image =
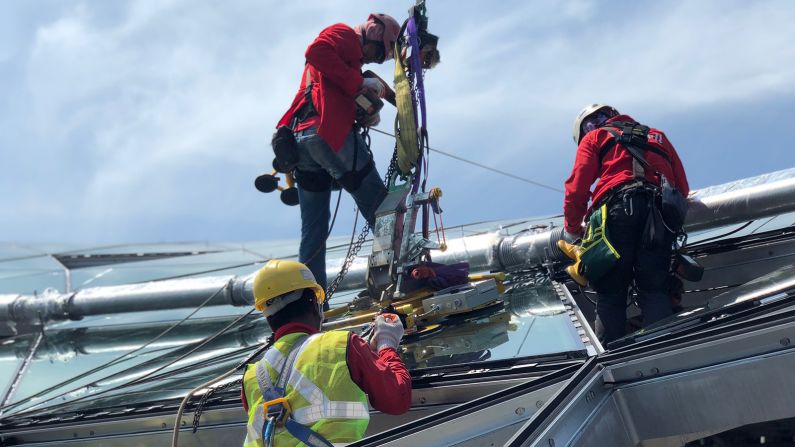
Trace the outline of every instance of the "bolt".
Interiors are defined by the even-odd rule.
[[[184,420],[182,420],[181,423],[182,426],[186,426],[186,421]]]
[[[91,432],[90,430],[90,436],[94,436],[95,434],[96,433],[92,430]]]
[[[536,407],[540,409],[544,404],[544,402],[540,400],[538,401],[537,401],[535,405],[536,405]]]
[[[555,442],[554,439],[550,438],[549,437],[548,442],[549,447],[553,447],[555,446]]]
[[[525,410],[525,408],[523,407],[518,407],[515,411],[516,414],[520,416],[524,414]]]
[[[73,437],[76,438],[78,437],[78,434],[77,433],[73,433]]]
[[[639,370],[637,371],[636,372],[636,377],[641,378],[643,377],[643,372]]]
[[[790,339],[785,337],[786,338],[784,338],[780,340],[780,344],[783,346],[789,346],[791,342]]]
[[[166,423],[162,423],[161,426],[163,429],[167,428],[167,424]]]
[[[592,389],[592,391],[589,391],[588,395],[591,399],[591,400],[595,399],[595,393]]]
[[[660,373],[660,371],[659,369],[655,367],[650,370],[651,375],[656,375]]]
[[[427,400],[425,397],[421,397],[420,399],[420,403],[423,404],[425,404]]]

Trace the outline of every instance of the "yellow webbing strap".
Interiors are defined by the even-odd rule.
[[[400,47],[396,44],[395,53],[395,70],[394,79],[397,108],[396,127],[395,131],[398,136],[397,141],[397,165],[401,174],[406,175],[410,173],[411,169],[415,166],[419,156],[419,151],[417,131],[412,104],[410,87],[405,68],[400,56]]]

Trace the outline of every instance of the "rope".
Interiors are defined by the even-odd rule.
[[[257,310],[253,308],[236,319],[214,334],[205,338],[197,345],[184,354],[176,358],[148,373],[129,382],[80,397],[63,403],[50,406],[45,408],[51,410],[56,410],[83,400],[96,398],[97,396],[106,394],[106,393],[129,387],[142,382],[146,379],[168,367],[182,360],[207,344],[211,342],[242,320]],[[32,409],[28,408],[23,414]],[[115,374],[108,377],[113,377]]]
[[[204,388],[208,388],[230,376],[240,369],[244,367],[254,359],[272,346],[274,342],[274,337],[272,333],[265,345],[246,358],[243,362],[239,363],[236,367],[217,377],[194,388],[183,398],[178,409],[174,425],[172,436],[172,447],[177,447],[182,416],[189,400],[196,392]],[[209,395],[220,389],[224,389],[231,386],[229,383],[215,389],[208,389],[198,404],[194,417],[193,426],[193,433],[197,431],[203,407],[209,397]],[[230,384],[236,384],[238,381],[234,381]]]
[[[59,388],[61,388],[83,378],[121,362],[125,358],[141,350],[154,343],[183,323],[187,321],[222,291],[228,286],[225,285],[212,294],[189,314],[181,320],[173,324],[152,339],[141,346],[125,353],[97,367],[48,388],[26,398],[25,400],[3,407],[4,411],[15,408],[24,403],[30,402],[30,400],[40,397]],[[48,400],[54,400],[84,388],[80,387],[62,393],[53,397]],[[108,379],[114,375],[107,376],[100,380]]]
[[[513,174],[473,161],[450,153],[445,151],[428,146],[429,150],[454,159],[466,163],[485,169],[504,176],[556,192],[563,193],[562,189],[551,186],[523,177]],[[390,137],[395,137],[395,135],[389,133],[378,129],[371,129],[374,131]]]

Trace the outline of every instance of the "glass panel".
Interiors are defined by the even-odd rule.
[[[439,328],[426,334],[406,338],[403,347],[403,357],[410,369],[461,364],[490,360],[504,360],[532,356],[537,356],[586,350],[561,302],[547,278],[540,278],[535,281],[513,287],[503,295],[504,305],[491,306],[463,317],[457,317],[442,323]]]
[[[719,318],[723,315],[738,312],[756,306],[777,302],[790,297],[790,291],[795,288],[795,266],[785,266],[733,289],[712,298],[706,305],[685,311],[649,326],[611,344],[612,347],[623,346],[633,342],[671,333],[695,326],[705,321],[709,321]]]
[[[6,339],[0,342],[0,404],[5,399],[5,395],[20,366],[29,353],[32,344],[35,337],[34,333],[28,335],[20,336]]]
[[[64,294],[66,290],[66,272],[61,269],[53,271],[34,271],[30,270],[13,272],[0,271],[0,294],[22,294],[27,295],[40,294],[47,289],[53,289]]]
[[[139,377],[153,370],[170,359],[177,357],[212,334],[218,332],[231,321],[224,319],[189,321],[172,328],[173,324],[153,324],[129,325],[84,329],[51,331],[46,334],[14,397],[13,402],[27,401],[11,410],[17,411],[39,403],[53,404],[117,386]],[[262,340],[228,337],[208,345],[207,349],[215,353],[222,349],[238,348],[241,343],[259,344]],[[1,345],[0,358],[12,358],[19,355],[17,347]]]
[[[585,348],[560,300],[546,277],[538,277],[516,284],[503,295],[503,301],[465,315],[453,317],[406,337],[400,349],[409,369],[415,369],[568,353],[585,356]],[[189,390],[239,363],[264,342],[270,331],[264,318],[252,316],[177,363],[156,371],[197,345],[199,340],[216,334],[228,319],[209,322],[189,322],[124,362],[102,370],[39,398],[47,407],[66,398],[71,401],[66,408],[39,408],[37,412],[61,412],[108,406],[129,405],[179,397]],[[48,336],[48,344],[60,340],[64,347],[48,345],[51,352],[59,352],[59,359],[68,363],[68,368],[57,368],[70,374],[56,374],[37,382],[45,372],[47,361],[39,361],[29,372],[21,398],[43,387],[99,366],[125,352],[140,346],[163,330],[167,325],[139,326],[56,331]],[[154,372],[145,382],[127,386],[132,381]],[[365,324],[351,327],[355,332],[367,328]],[[51,400],[66,391],[72,391],[66,396]]]
[[[0,260],[0,293],[12,293],[31,294],[35,292],[39,293],[48,288],[53,288],[60,291],[64,291],[66,286],[65,272],[63,267],[58,262],[46,255],[34,254],[30,252],[12,251],[7,251],[2,255],[9,256]]]
[[[222,276],[228,274],[230,270],[241,270],[248,273],[256,271],[259,266],[258,261],[263,261],[259,257],[249,253],[238,251],[230,251],[210,254],[176,257],[146,261],[124,263],[87,268],[76,269],[72,271],[72,282],[75,289],[142,282],[167,278],[207,276]]]

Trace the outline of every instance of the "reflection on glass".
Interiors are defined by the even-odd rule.
[[[748,282],[732,290],[723,293],[709,300],[707,307],[710,309],[716,309],[748,301],[751,301],[775,295],[785,290],[795,287],[795,266],[790,265],[782,267],[770,273]]]
[[[35,335],[30,334],[11,338],[0,341],[0,404],[6,399],[12,382],[16,377],[19,368],[24,360],[28,355],[34,339]]]
[[[232,320],[226,319],[188,321],[177,326],[173,322],[146,325],[85,328],[50,332],[45,337],[23,379],[13,402],[20,402],[12,410],[17,411],[36,405],[46,406],[100,393],[104,390],[128,383],[172,361],[227,325]],[[241,346],[259,345],[268,334],[267,330],[262,334],[251,329],[250,325],[243,323],[236,330],[210,343],[190,357],[174,364],[163,372],[207,359],[209,352],[218,357]],[[23,354],[13,346],[0,345],[0,359],[18,357]]]
[[[633,342],[683,330],[714,319],[758,305],[762,305],[789,297],[788,290],[795,288],[795,266],[784,266],[749,282],[711,298],[706,305],[684,311],[642,329],[614,342],[609,346],[614,347],[623,346]]]
[[[517,281],[503,295],[503,302],[465,315],[447,319],[435,328],[407,339],[403,346],[403,358],[411,369],[462,364],[490,360],[504,360],[524,357],[584,351],[584,346],[561,302],[547,278],[539,277],[531,280]]]
[[[122,405],[149,404],[160,400],[180,397],[192,388],[238,364],[264,342],[270,331],[263,317],[250,317],[178,362],[173,362],[215,334],[232,319],[225,318],[212,321],[186,322],[164,335],[160,335],[171,323],[128,326],[86,328],[55,331],[49,334],[23,382],[18,399],[43,393],[15,411],[36,405],[35,414],[53,414]],[[514,282],[499,302],[465,315],[450,317],[425,331],[406,339],[402,347],[402,356],[412,369],[501,360],[585,351],[584,347],[550,282],[543,277]],[[85,372],[92,372],[71,383],[48,390],[52,386]],[[125,353],[147,345],[121,361],[104,366]],[[142,376],[156,372],[141,381]],[[68,402],[67,406],[51,407]]]

